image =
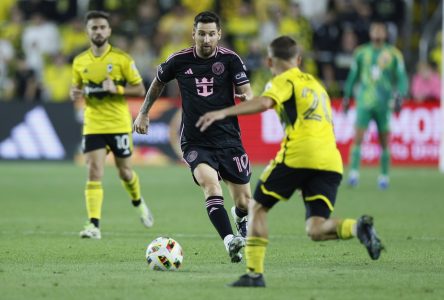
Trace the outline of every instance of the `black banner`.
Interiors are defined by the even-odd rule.
[[[71,102],[63,103],[31,104],[12,102],[0,102],[0,160],[72,160],[79,149],[81,141],[81,122],[77,119],[78,113]]]

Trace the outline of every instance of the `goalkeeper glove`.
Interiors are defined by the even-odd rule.
[[[394,111],[395,113],[399,113],[401,111],[403,100],[402,96],[400,94],[396,93],[394,96]]]
[[[342,108],[344,113],[347,114],[348,111],[350,107],[350,98],[348,97],[344,97],[342,101]]]

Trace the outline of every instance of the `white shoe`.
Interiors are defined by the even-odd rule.
[[[80,237],[83,238],[97,239],[101,239],[101,234],[100,229],[94,226],[95,225],[91,223],[87,223],[84,228],[85,229],[80,232]]]
[[[140,214],[140,219],[142,223],[145,227],[150,228],[152,227],[154,223],[154,219],[152,214],[150,210],[146,204],[143,198],[141,198],[141,202],[139,206],[136,207],[138,210]]]
[[[232,263],[237,263],[241,261],[242,259],[242,255],[240,252],[242,248],[246,246],[245,240],[243,237],[230,235],[231,236],[231,240],[229,240],[226,244],[226,248],[229,255]]]

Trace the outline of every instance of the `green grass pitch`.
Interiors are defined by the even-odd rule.
[[[256,299],[444,299],[444,176],[435,169],[396,168],[392,172],[392,187],[387,191],[379,191],[376,186],[377,169],[367,168],[362,171],[360,187],[352,190],[342,185],[333,216],[357,217],[365,212],[374,216],[377,230],[387,248],[378,261],[371,261],[362,245],[356,240],[344,241],[312,242],[304,234],[304,208],[297,194],[287,203],[281,203],[272,210],[269,217],[270,237],[265,266],[267,289],[235,289],[224,286],[245,272],[245,263],[231,264],[221,242],[206,215],[201,191],[193,182],[188,169],[184,166],[150,167],[137,167],[142,184],[143,193],[155,215],[155,227],[148,231],[141,225],[113,167],[107,167],[104,180],[105,197],[102,224],[102,241],[82,240],[77,235],[86,220],[83,193],[86,171],[84,167],[70,164],[24,163],[0,163],[0,299]],[[179,272],[156,272],[148,269],[144,256],[146,245],[155,238],[164,235],[174,237],[184,247],[184,264]],[[258,165],[254,170],[253,187],[262,169]],[[226,209],[230,208],[233,203],[226,192]]]

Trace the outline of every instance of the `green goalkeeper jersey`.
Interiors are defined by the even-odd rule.
[[[405,97],[408,90],[408,80],[401,52],[393,46],[386,44],[380,48],[376,48],[370,43],[358,47],[355,51],[353,62],[344,87],[344,97],[351,97],[355,84],[359,82],[358,88],[356,91],[356,102],[358,107],[369,109],[377,108],[381,109],[389,109],[389,104],[395,92]]]

